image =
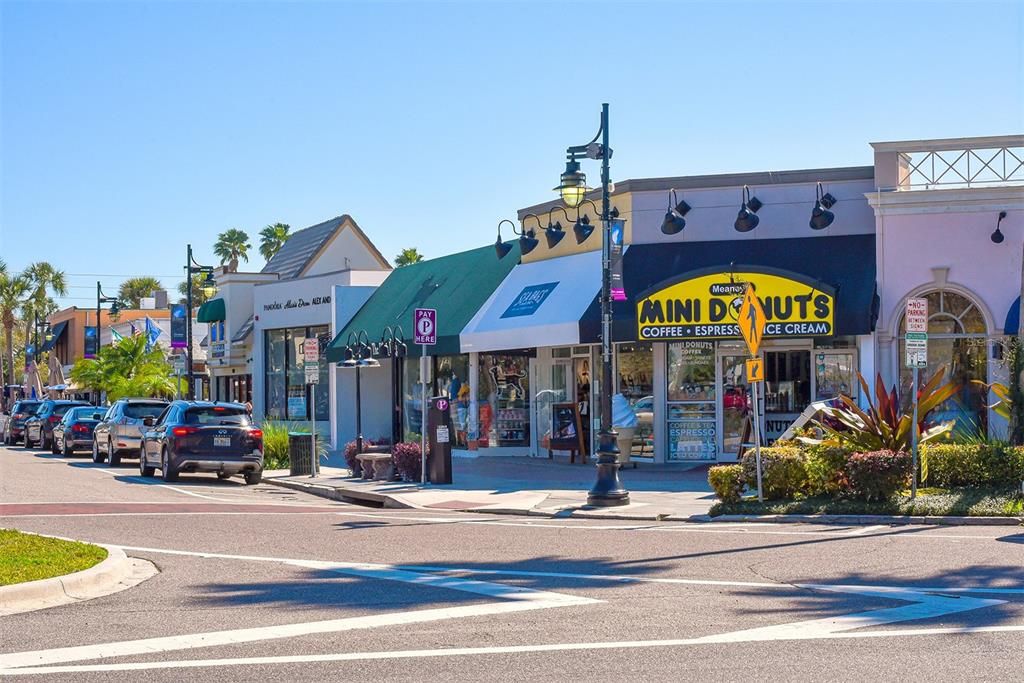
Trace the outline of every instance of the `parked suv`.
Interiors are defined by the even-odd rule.
[[[263,432],[253,425],[244,405],[233,403],[214,403],[198,401],[177,401],[168,406],[158,419],[146,418],[148,429],[143,437],[140,461],[140,475],[152,477],[156,468],[161,469],[163,481],[175,482],[180,472],[212,472],[222,479],[241,473],[249,485],[261,482],[263,466]]]
[[[137,454],[140,448],[142,435],[145,430],[143,422],[146,417],[158,417],[168,406],[168,402],[160,399],[126,398],[117,401],[110,406],[100,423],[95,428],[93,434],[93,462],[100,463],[107,461],[111,467],[119,465],[122,457]]]
[[[35,414],[42,401],[38,400],[20,400],[15,402],[11,410],[11,417],[6,423],[4,435],[4,444],[9,446],[16,443],[24,438],[25,428],[25,422]]]
[[[60,422],[66,412],[73,407],[87,405],[85,401],[71,400],[58,400],[50,399],[42,402],[34,416],[25,422],[25,448],[31,448],[34,444],[44,449],[52,449],[53,439],[53,430],[55,425]]]

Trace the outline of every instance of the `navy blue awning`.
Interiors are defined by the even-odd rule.
[[[54,324],[51,329],[52,337],[49,341],[44,342],[41,346],[40,352],[45,352],[53,349],[67,328],[68,321],[64,321]]]
[[[1019,333],[1020,327],[1020,304],[1021,300],[1019,295],[1008,311],[1006,317],[1004,327],[1004,334],[1009,335],[1015,335]]]
[[[792,272],[831,286],[836,292],[835,335],[869,334],[874,330],[880,308],[876,288],[875,235],[871,234],[803,238],[631,244],[623,256],[623,277],[627,300],[613,303],[613,337],[615,341],[633,341],[637,339],[636,296],[668,280],[698,269],[717,267],[728,270],[731,264],[772,268]],[[582,343],[595,343],[599,340],[600,322],[600,303],[596,296],[580,320],[580,338]]]

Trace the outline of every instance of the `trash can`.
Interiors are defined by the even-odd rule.
[[[313,459],[312,455],[313,443],[312,435],[307,433],[298,433],[288,432],[289,446],[290,475],[295,476],[312,474]]]

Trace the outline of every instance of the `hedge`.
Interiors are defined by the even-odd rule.
[[[1001,444],[927,444],[921,447],[921,474],[922,482],[932,486],[977,486],[1010,483],[1024,481],[1024,447],[1012,447]]]

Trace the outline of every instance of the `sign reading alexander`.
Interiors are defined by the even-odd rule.
[[[638,336],[645,340],[727,339],[740,338],[739,317],[747,284],[751,284],[764,312],[766,322],[763,337],[771,338],[814,337],[834,335],[835,293],[831,287],[794,273],[763,268],[737,266],[736,270],[697,271],[661,284],[641,296],[637,304]]]

